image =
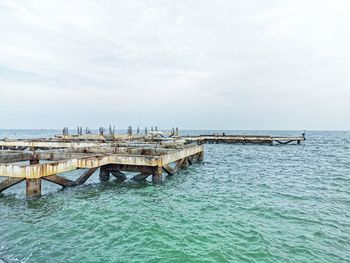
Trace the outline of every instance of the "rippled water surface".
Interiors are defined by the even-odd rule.
[[[110,181],[106,183],[99,183],[95,174],[84,186],[62,190],[48,183],[43,185],[44,196],[38,199],[27,200],[24,195],[24,185],[20,184],[0,195],[0,262],[192,262],[349,262],[350,254],[350,132],[309,132],[307,141],[301,145],[278,146],[206,145],[206,154],[204,162],[195,164],[155,186],[148,182],[144,183]],[[18,137],[53,133],[53,131],[0,131],[0,137],[8,137],[15,132]],[[269,132],[255,132],[256,133],[299,135],[295,132]],[[77,171],[66,176],[76,176],[81,172]]]

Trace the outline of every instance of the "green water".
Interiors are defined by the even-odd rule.
[[[205,161],[191,166],[159,184],[111,181],[106,183],[99,183],[96,176],[87,182],[86,186],[61,190],[48,183],[44,185],[44,197],[27,201],[23,195],[24,185],[18,185],[0,196],[0,262],[184,262],[350,262],[350,133],[313,132],[308,134],[308,141],[300,146],[273,146],[206,145]],[[68,175],[77,176],[78,172]]]

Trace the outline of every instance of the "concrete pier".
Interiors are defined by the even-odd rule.
[[[31,140],[0,140],[0,146],[4,149],[0,151],[0,176],[6,179],[0,181],[0,192],[5,190],[25,180],[27,197],[41,196],[41,181],[45,180],[63,187],[72,187],[84,184],[91,175],[99,169],[99,178],[102,183],[110,180],[111,175],[121,181],[128,179],[124,172],[138,173],[132,179],[137,181],[144,180],[151,176],[152,182],[157,183],[163,180],[163,170],[170,176],[180,169],[186,167],[185,163],[203,160],[204,147],[196,144],[189,144],[182,140],[174,139],[170,141],[144,138],[140,142],[140,138],[133,140],[122,140],[118,142],[103,140],[97,140],[81,141],[73,139],[44,139]],[[78,169],[86,169],[79,177],[75,179],[60,176],[60,174]]]
[[[41,196],[41,184],[43,180],[65,187],[72,187],[84,184],[98,169],[100,182],[105,182],[111,180],[111,175],[119,181],[127,180],[126,172],[137,173],[130,180],[141,181],[151,177],[153,183],[157,183],[163,180],[163,172],[169,176],[174,175],[177,171],[204,159],[204,150],[203,143],[226,143],[259,144],[288,144],[294,142],[298,144],[305,139],[305,134],[300,137],[283,137],[240,135],[216,135],[180,136],[178,129],[173,128],[169,134],[151,128],[150,132],[145,128],[145,134],[141,135],[139,130],[134,135],[130,126],[127,134],[115,134],[115,129],[110,128],[110,134],[104,134],[104,128],[99,128],[99,134],[91,134],[90,130],[86,128],[87,134],[82,134],[82,127],[78,128],[78,134],[70,135],[67,128],[63,128],[63,134],[53,138],[0,140],[0,186],[0,193],[24,180],[26,184],[26,195],[30,197]],[[84,169],[78,178],[64,177],[60,174],[78,169]]]
[[[288,144],[293,143],[301,144],[301,142],[306,140],[305,136],[289,137],[266,136],[244,135],[200,135],[198,136],[184,136],[183,138],[191,142],[196,142],[200,144],[207,143],[214,143],[219,144],[217,143],[236,144],[265,144],[269,145],[278,144]]]

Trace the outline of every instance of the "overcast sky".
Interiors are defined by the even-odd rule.
[[[179,127],[185,129],[325,129],[329,130],[350,129],[350,0],[344,0],[263,0],[171,0],[50,1],[12,0],[0,0],[0,128],[50,128],[75,127],[79,125],[95,128],[112,124],[124,129],[129,125],[141,127],[155,125],[161,128]]]

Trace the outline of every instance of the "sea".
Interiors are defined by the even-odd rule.
[[[39,198],[29,199],[25,198],[25,185],[21,183],[0,194],[0,263],[17,262],[85,262],[238,262],[296,262],[318,262],[331,263],[350,262],[350,131],[306,131],[307,140],[299,145],[252,145],[206,144],[204,162],[196,163],[155,185],[148,181],[144,182],[125,181],[121,183],[113,179],[108,182],[100,183],[96,172],[83,186],[63,189],[47,182],[43,182],[43,195]],[[62,132],[58,130],[0,130],[0,138],[32,138],[50,136]],[[301,131],[211,131],[181,131],[182,134],[210,134],[214,133],[268,135],[300,135]],[[82,172],[78,170],[64,175],[68,177],[76,177]]]

